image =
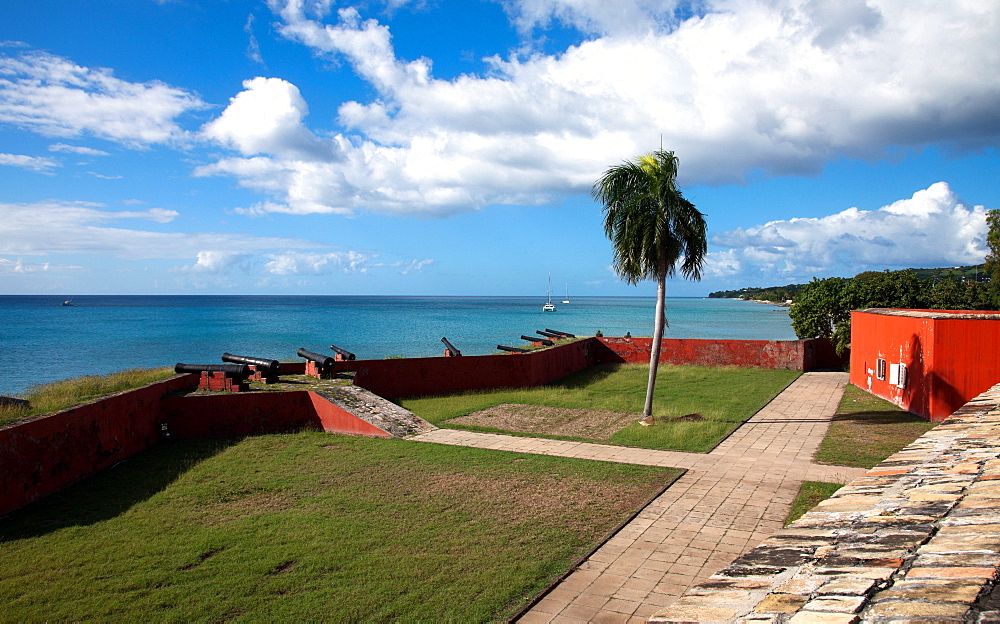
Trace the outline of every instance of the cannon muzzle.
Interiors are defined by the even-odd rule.
[[[561,331],[545,328],[545,331],[551,333],[559,335],[565,338],[575,338],[576,335],[569,333]]]
[[[232,363],[228,364],[191,364],[177,363],[174,368],[176,373],[198,373],[207,372],[211,373],[220,372],[224,373],[226,377],[242,379],[248,378],[252,373],[249,365]]]
[[[335,358],[323,355],[300,348],[297,352],[298,356],[306,359],[326,368],[333,366],[335,362]]]
[[[341,356],[346,360],[355,360],[356,356],[355,354],[339,347],[335,345],[330,345],[330,349],[336,353]]]
[[[221,359],[225,362],[253,365],[255,369],[265,376],[274,376],[280,373],[281,366],[279,360],[236,355],[227,352],[222,354]]]
[[[535,333],[547,338],[553,339],[555,340],[564,339],[565,337],[559,334],[554,333],[537,329]]]

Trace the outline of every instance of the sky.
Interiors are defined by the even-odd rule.
[[[616,275],[592,185],[606,169],[663,147],[679,157],[679,187],[706,217],[710,240],[702,280],[670,279],[668,296],[704,296],[714,290],[790,284],[870,270],[978,265],[987,254],[985,212],[1000,207],[1000,4],[997,0],[429,0],[8,0],[0,4],[0,294],[194,294],[545,295],[550,275],[555,296],[653,296],[653,282],[628,285]]]

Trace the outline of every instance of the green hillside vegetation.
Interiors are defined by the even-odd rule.
[[[840,354],[850,347],[850,317],[852,311],[873,308],[929,309],[954,310],[996,310],[1000,301],[1000,281],[978,281],[974,279],[962,279],[953,274],[922,279],[913,270],[865,272],[851,278],[816,279],[804,286],[789,310],[793,328],[798,338],[830,337]]]
[[[784,286],[746,287],[734,290],[723,290],[709,293],[708,298],[726,298],[772,302],[780,304],[790,300],[795,300],[807,284],[789,284]],[[961,283],[972,281],[983,283],[989,282],[988,275],[984,264],[944,268],[928,268],[908,269],[920,280],[934,284],[943,280],[955,280]]]

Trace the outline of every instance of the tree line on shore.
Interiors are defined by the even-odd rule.
[[[913,269],[895,271],[870,271],[861,273],[852,278],[835,278],[816,279],[802,287],[789,311],[793,328],[798,338],[829,337],[840,355],[850,347],[850,311],[871,308],[930,309],[951,310],[996,310],[1000,301],[1000,281],[978,281],[974,279],[961,279],[952,274],[937,278],[920,278]]]
[[[795,300],[808,284],[793,284],[781,286],[755,287],[745,287],[740,289],[715,291],[708,294],[708,298],[727,298],[757,301],[764,301],[777,304],[786,304]],[[906,269],[932,287],[943,281],[964,283],[968,281],[985,282],[990,281],[984,264],[949,268],[913,269]],[[940,288],[950,288],[949,284],[943,284]],[[870,272],[859,274],[860,276]]]

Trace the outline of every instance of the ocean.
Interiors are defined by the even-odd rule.
[[[495,354],[497,345],[524,346],[520,335],[534,335],[536,330],[552,329],[578,334],[651,336],[655,306],[654,297],[574,297],[568,305],[556,302],[557,312],[542,312],[543,299],[534,297],[299,296],[73,296],[71,306],[61,306],[63,298],[48,296],[0,296],[0,395],[18,395],[32,385],[83,375],[187,363],[219,363],[222,352],[300,362],[295,352],[300,348],[331,355],[331,343],[355,353],[360,360],[400,356],[442,356],[444,336],[466,355]],[[668,338],[760,339],[794,340],[786,308],[730,299],[667,298]]]

